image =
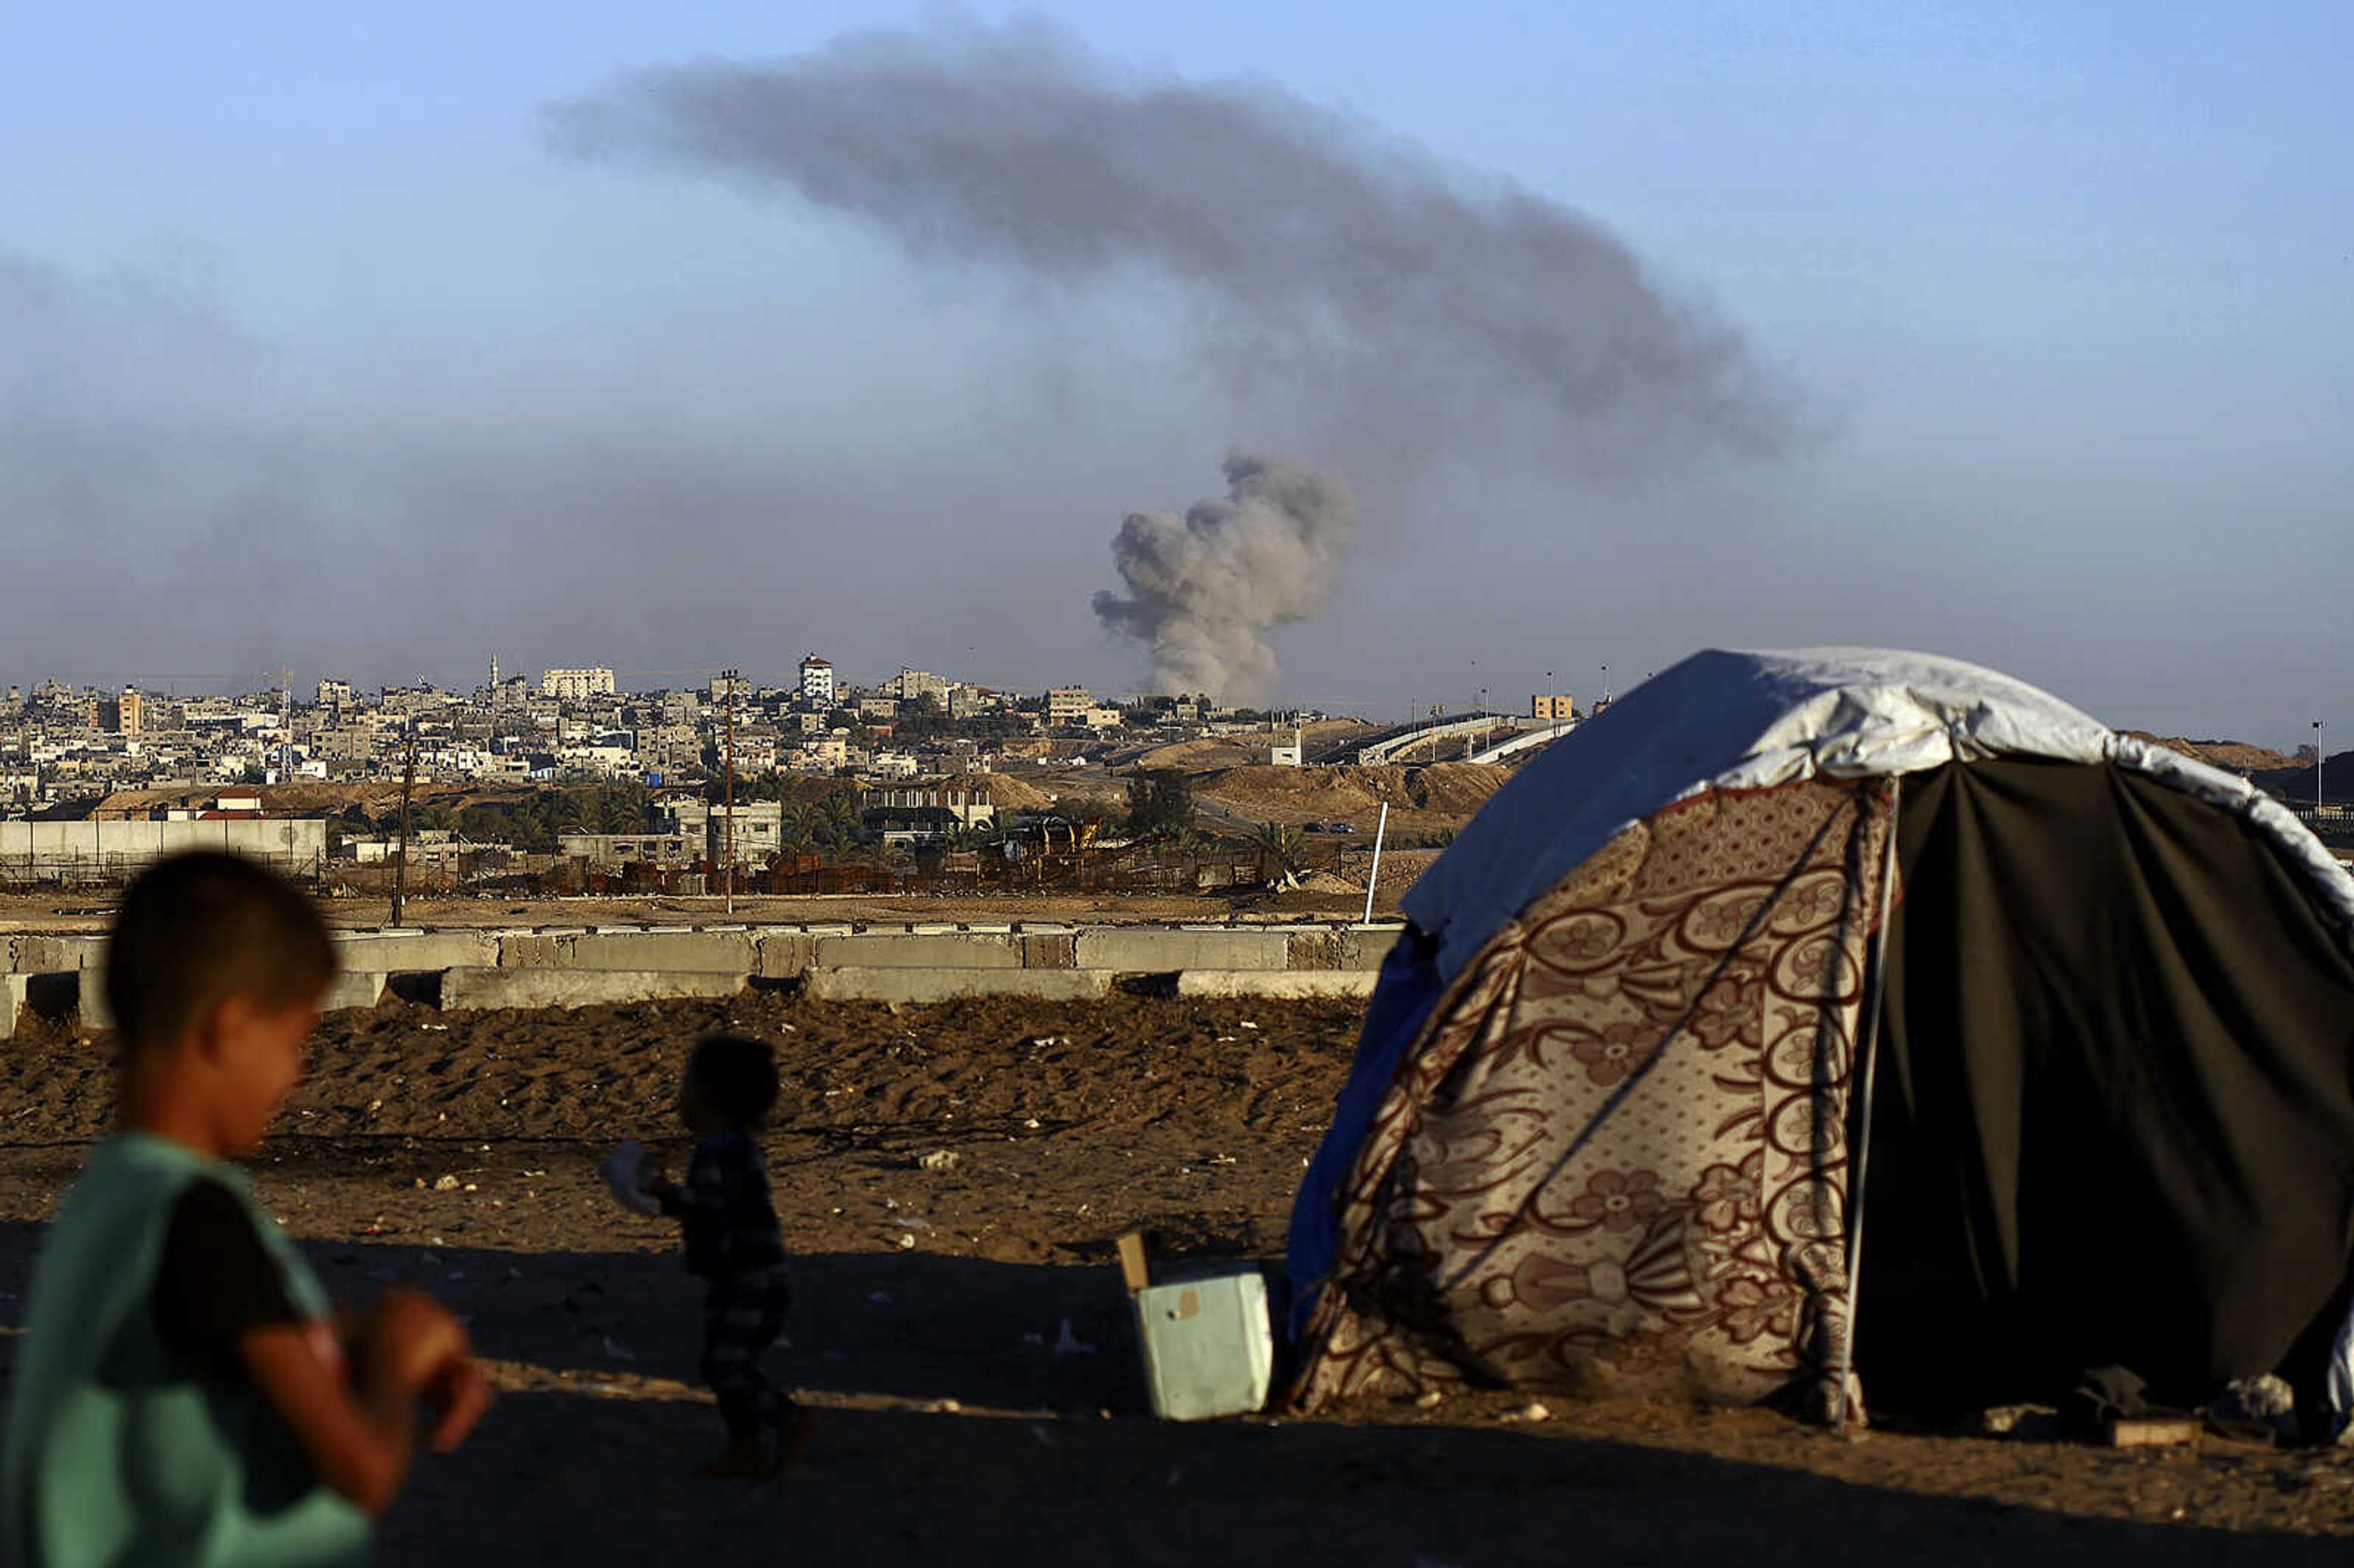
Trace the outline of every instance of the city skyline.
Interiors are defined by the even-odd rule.
[[[354,680],[343,672],[321,669],[307,673],[294,666],[235,673],[134,678],[102,671],[103,680],[60,671],[22,679],[0,669],[0,690],[29,694],[47,683],[99,694],[119,690],[177,699],[264,697],[279,694],[283,674],[297,705],[314,705],[320,683],[347,682],[360,694],[427,689],[455,696],[487,690],[493,662],[486,660],[472,678],[453,673],[438,677],[427,673],[385,680]],[[1425,716],[1438,709],[1513,714],[1556,694],[1574,701],[1583,715],[1596,697],[1622,695],[1655,673],[1647,671],[1614,679],[1610,665],[1600,665],[1582,685],[1573,683],[1573,672],[1544,670],[1532,683],[1481,680],[1476,666],[1465,672],[1477,682],[1455,696],[1390,694],[1368,698],[1302,699],[1271,705],[1267,712],[1314,712],[1384,721]],[[771,669],[743,663],[638,672],[604,665],[495,663],[503,685],[526,683],[536,695],[543,677],[555,672],[610,674],[621,699],[714,689],[714,683],[731,672],[762,693],[789,692],[802,684],[804,664],[801,659]],[[1063,679],[1028,685],[973,680],[956,671],[932,672],[902,663],[841,676],[844,692],[875,692],[892,686],[902,675],[919,675],[950,685],[1024,699],[1039,698],[1061,686],[1125,705],[1197,694],[1172,694],[1144,685],[1101,684]],[[2185,709],[2163,705],[2123,708],[2116,717],[2078,702],[2077,707],[2112,728],[2208,742],[2258,746],[2293,758],[2310,748],[2335,721],[2305,719],[2285,723],[2277,739],[2236,730],[2198,734],[2162,720]],[[2123,716],[2135,712],[2156,723]]]

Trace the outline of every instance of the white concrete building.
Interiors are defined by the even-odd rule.
[[[541,681],[541,695],[563,701],[582,701],[593,696],[616,694],[615,673],[608,667],[554,669],[544,672]]]
[[[800,666],[800,694],[802,700],[809,703],[829,705],[835,700],[835,683],[833,667],[831,662],[812,653],[804,658]]]
[[[892,687],[893,694],[904,702],[917,702],[928,695],[946,704],[950,683],[939,675],[903,666]]]

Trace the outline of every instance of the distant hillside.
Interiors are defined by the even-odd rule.
[[[2285,767],[2249,773],[2252,781],[2298,804],[2311,803],[2315,791],[2315,768],[2292,762]],[[2354,751],[2346,751],[2328,758],[2323,767],[2322,788],[2324,800],[2335,802],[2354,802]]]
[[[2218,768],[2244,776],[2257,787],[2299,805],[2314,801],[2314,767],[2280,751],[2239,742],[2163,737],[2139,731],[2125,731],[2139,738],[2152,741]],[[2354,803],[2354,750],[2327,758],[2322,782],[2325,800]]]
[[[1390,804],[1392,831],[1422,832],[1458,829],[1478,811],[1512,773],[1509,766],[1445,763],[1424,766],[1293,768],[1259,765],[1215,769],[1194,779],[1196,796],[1253,821],[1294,823],[1344,821],[1363,833],[1374,829],[1384,802]]]
[[[2210,739],[2195,741],[2180,737],[2163,737],[2141,731],[2122,732],[2142,739],[2151,741],[2225,770],[2243,774],[2298,768],[2296,758],[2272,749],[2239,742]]]

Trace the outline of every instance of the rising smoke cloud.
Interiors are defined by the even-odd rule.
[[[1504,436],[1547,465],[1628,473],[1706,449],[1771,454],[1790,436],[1788,408],[1732,330],[1692,303],[1666,296],[1630,249],[1583,214],[1500,179],[1477,179],[1267,84],[1143,79],[1113,69],[1044,22],[853,34],[818,51],[767,63],[702,62],[635,73],[599,94],[546,107],[550,144],[567,157],[652,159],[856,217],[918,256],[991,260],[1054,282],[1096,282],[1139,271],[1177,281],[1199,299],[1195,346],[1230,391],[1260,408],[1305,397],[1331,427],[1319,437],[1362,465],[1406,447],[1420,455],[1490,450]]]
[[[1255,429],[1282,424],[1385,493],[1428,460],[1512,462],[1547,475],[1623,478],[1714,452],[1776,454],[1793,433],[1789,406],[1728,326],[1659,288],[1629,248],[1581,213],[1500,179],[1477,179],[1267,84],[1145,79],[1107,65],[1049,25],[1030,21],[855,34],[813,53],[765,63],[707,62],[636,72],[599,94],[546,108],[550,143],[567,157],[651,159],[854,216],[917,256],[1000,263],[1024,279],[1078,285],[1149,276],[1178,284],[1199,306],[1185,318],[1195,350]],[[1184,516],[1131,514],[1113,545],[1128,595],[1097,595],[1097,615],[1150,646],[1163,685],[1256,701],[1271,691],[1276,665],[1263,632],[1316,613],[1328,596],[1354,518],[1346,485],[1309,471],[1245,458],[1229,466],[1232,500],[1202,502]]]
[[[1130,513],[1113,541],[1113,554],[1128,597],[1100,591],[1093,599],[1095,612],[1108,629],[1138,639],[1151,650],[1157,683],[1166,692],[1204,694],[1226,704],[1262,705],[1272,691],[1278,662],[1263,634],[1277,624],[1308,619],[1322,609],[1354,530],[1355,502],[1345,482],[1327,472],[1252,456],[1235,455],[1224,466],[1230,496],[1199,500],[1184,514]]]

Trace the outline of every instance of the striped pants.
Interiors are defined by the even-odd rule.
[[[715,1393],[731,1438],[739,1442],[756,1439],[763,1429],[779,1427],[795,1406],[790,1395],[770,1382],[761,1369],[760,1359],[782,1333],[790,1298],[787,1267],[779,1266],[714,1280],[705,1300],[700,1376]]]

